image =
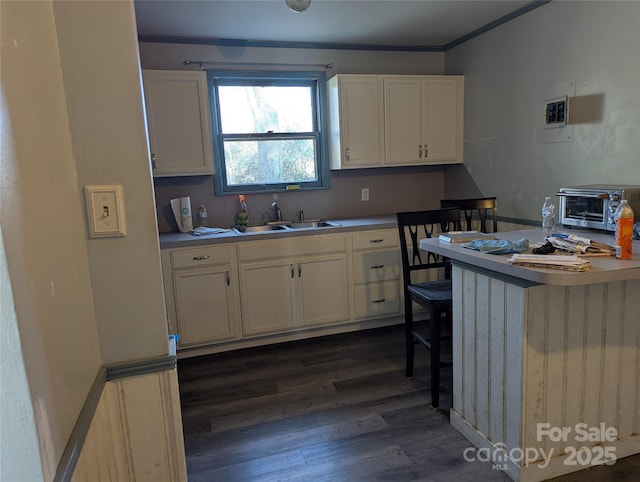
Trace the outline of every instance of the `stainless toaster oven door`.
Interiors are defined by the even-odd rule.
[[[607,223],[609,197],[608,193],[588,192],[573,192],[569,191],[556,193],[561,197],[562,208],[561,213],[562,217],[561,222],[564,224],[589,227],[605,228]]]

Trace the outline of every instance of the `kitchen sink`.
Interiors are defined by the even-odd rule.
[[[316,220],[318,221],[299,222],[291,223],[286,226],[293,229],[304,228],[314,228],[331,227],[340,226],[339,224],[331,222]]]
[[[342,226],[338,223],[320,220],[310,220],[312,221],[300,222],[285,221],[271,222],[263,225],[259,225],[243,227],[239,227],[237,226],[233,228],[238,234],[263,233],[276,232],[280,232],[288,230],[303,229],[303,228],[312,229]]]
[[[235,227],[233,229],[240,234],[260,232],[267,232],[287,230],[284,225],[255,225],[257,226]]]

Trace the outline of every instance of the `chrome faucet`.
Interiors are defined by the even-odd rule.
[[[273,214],[273,221],[282,221],[282,214],[277,202],[273,202],[272,204]]]
[[[301,208],[298,212],[298,221],[299,223],[303,223],[305,222],[304,217],[304,213],[302,209]]]

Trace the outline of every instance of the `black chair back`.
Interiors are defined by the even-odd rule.
[[[445,199],[440,201],[441,208],[447,208],[458,207],[464,215],[465,223],[465,230],[469,231],[474,230],[472,222],[475,216],[479,221],[480,231],[484,233],[494,232],[498,232],[497,219],[497,201],[496,197],[488,197],[484,198],[456,199]],[[487,219],[490,213],[491,217],[491,232],[487,227]]]
[[[407,212],[401,212],[396,214],[399,231],[401,254],[403,270],[403,278],[405,291],[412,282],[412,273],[416,271],[440,268],[445,268],[445,279],[450,278],[450,261],[432,252],[420,251],[419,244],[420,239],[435,237],[440,233],[460,229],[460,210],[456,208],[434,210]]]

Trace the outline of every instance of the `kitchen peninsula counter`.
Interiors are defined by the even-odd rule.
[[[453,265],[453,405],[450,422],[476,446],[488,452],[496,468],[504,470],[515,480],[540,481],[640,452],[640,242],[634,241],[632,260],[624,261],[609,257],[587,257],[592,266],[587,273],[515,266],[506,262],[510,255],[485,254],[432,238],[421,241],[421,248],[449,257]],[[543,241],[540,229],[495,233],[497,238],[515,241],[523,237],[532,242]],[[614,242],[613,235],[592,231],[566,231],[610,244]],[[551,437],[547,429],[564,430],[562,437]],[[585,442],[579,429],[590,431],[594,435]]]
[[[585,257],[592,265],[590,270],[583,272],[566,271],[555,269],[531,268],[508,264],[509,255],[491,255],[462,247],[462,243],[449,243],[433,238],[422,240],[422,247],[429,251],[449,257],[458,265],[466,265],[492,272],[494,276],[501,276],[514,282],[525,285],[543,284],[552,285],[581,285],[602,282],[640,279],[640,241],[634,241],[633,249],[634,255],[632,260],[619,260],[610,256],[589,256]],[[496,238],[514,241],[524,238],[528,239],[530,243],[544,242],[542,231],[537,228],[500,233],[496,233]],[[574,234],[607,244],[614,245],[616,240],[612,234],[574,229],[565,231],[558,230],[567,234]]]

